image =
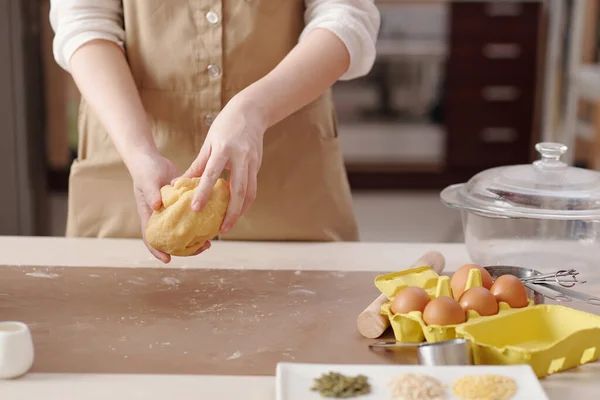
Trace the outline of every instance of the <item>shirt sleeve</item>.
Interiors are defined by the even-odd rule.
[[[53,41],[53,50],[54,58],[61,67],[69,72],[69,59],[77,49],[89,41],[100,39],[111,41],[123,48],[125,37],[122,3],[120,0],[51,0],[50,9],[50,23],[55,33]]]
[[[301,35],[300,40],[310,31],[317,28],[327,29],[337,35],[345,45],[350,55],[350,67],[339,80],[351,80],[366,75],[371,69],[376,59],[376,44],[381,22],[380,13],[373,0],[305,0],[306,7],[305,16],[305,27]]]

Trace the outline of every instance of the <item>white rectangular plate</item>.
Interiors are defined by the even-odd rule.
[[[457,400],[452,394],[451,387],[455,380],[465,375],[493,374],[506,376],[514,379],[517,385],[517,394],[510,400],[549,400],[530,366],[526,365],[506,366],[444,366],[434,367],[415,365],[339,365],[317,364],[287,363],[278,363],[276,374],[276,384],[277,400],[327,400],[317,392],[311,391],[314,379],[325,373],[332,372],[338,372],[346,375],[355,376],[361,374],[367,376],[371,385],[371,394],[357,397],[356,400],[391,399],[390,389],[387,383],[394,377],[403,373],[420,373],[429,375],[436,378],[447,386],[447,400]]]

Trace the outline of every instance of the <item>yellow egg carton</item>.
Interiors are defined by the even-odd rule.
[[[482,317],[476,312],[470,309],[467,313],[467,322],[456,325],[428,325],[423,321],[421,311],[416,311],[405,314],[393,314],[390,308],[392,301],[396,294],[407,287],[414,286],[421,287],[429,294],[432,299],[442,296],[452,297],[450,278],[446,276],[440,276],[429,267],[424,266],[384,275],[377,277],[375,281],[376,287],[390,300],[382,306],[381,312],[389,318],[396,340],[400,342],[437,342],[457,338],[456,328],[474,319],[491,317]],[[465,287],[465,291],[474,287],[482,286],[482,280],[481,271],[472,268],[469,273]],[[513,311],[507,303],[500,301],[498,316]],[[531,299],[529,307],[534,304]]]
[[[458,337],[469,339],[472,344],[474,363],[480,365],[496,365],[529,364],[539,378],[598,360],[600,353],[600,316],[559,305],[537,305],[520,309],[508,314],[500,314],[475,320],[457,327],[456,332]]]
[[[413,312],[406,314],[393,314],[390,309],[391,302],[397,293],[409,286],[416,286],[425,289],[432,299],[443,295],[451,296],[450,278],[439,275],[429,267],[420,267],[377,277],[375,283],[379,290],[390,300],[383,305],[381,312],[389,318],[396,340],[402,342],[435,342],[457,338],[466,338],[471,342],[475,365],[504,365],[529,364],[539,378],[598,360],[600,356],[600,316],[559,305],[534,305],[532,299],[527,307],[512,309],[504,302],[499,303],[499,311],[497,315],[483,317],[471,310],[467,313],[467,321],[461,324],[445,326],[427,325],[422,321],[422,312]],[[469,272],[466,289],[482,285],[481,273],[476,268]]]

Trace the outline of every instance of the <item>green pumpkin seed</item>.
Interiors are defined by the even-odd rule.
[[[319,378],[315,379],[311,390],[320,392],[323,397],[336,398],[351,398],[369,394],[371,389],[367,376],[361,375],[353,377],[345,376],[339,373],[334,372],[330,372],[322,375]]]

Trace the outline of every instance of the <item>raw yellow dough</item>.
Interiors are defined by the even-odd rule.
[[[200,182],[200,178],[180,178],[173,185],[167,185],[161,188],[163,206],[160,210],[154,211],[148,222],[145,234],[149,244],[156,249],[174,256],[190,256],[197,252],[207,240],[211,240],[218,234],[226,212],[230,198],[229,185],[225,180],[219,179],[214,187],[209,201],[201,212],[194,212],[191,208],[191,202],[196,188]]]

